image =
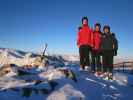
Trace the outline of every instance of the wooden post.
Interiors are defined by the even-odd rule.
[[[46,42],[45,47],[45,48],[43,52],[42,56],[45,56],[45,53],[48,45],[47,44]]]
[[[46,42],[44,50],[41,56],[41,61],[45,60],[44,59],[46,50],[48,45],[47,44]]]
[[[125,64],[123,61],[123,71],[124,73],[124,68]]]
[[[131,72],[133,75],[133,61],[131,67],[132,67]]]

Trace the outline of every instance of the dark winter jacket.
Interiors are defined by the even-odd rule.
[[[101,48],[102,52],[107,51],[113,51],[114,49],[114,43],[115,45],[114,39],[111,33],[103,33],[102,35],[101,44]]]

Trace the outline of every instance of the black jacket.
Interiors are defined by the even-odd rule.
[[[114,43],[114,38],[111,33],[106,33],[108,34],[104,33],[102,34],[101,45],[101,50],[103,51],[108,50],[106,51],[110,51],[114,49],[113,47]]]

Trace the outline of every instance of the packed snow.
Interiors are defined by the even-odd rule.
[[[133,94],[132,96],[133,86],[133,75],[125,73],[118,72],[114,72],[114,80],[106,80],[100,77],[98,77],[93,74],[86,71],[81,72],[80,70],[79,72],[79,65],[77,62],[78,59],[77,56],[70,57],[70,55],[68,56],[63,57],[55,55],[48,57],[49,63],[50,64],[46,67],[41,66],[37,67],[33,67],[29,69],[22,68],[24,67],[22,66],[33,62],[33,58],[34,60],[37,55],[31,57],[32,53],[22,52],[10,49],[0,49],[0,59],[1,69],[4,64],[14,64],[16,65],[11,65],[11,71],[8,73],[1,74],[0,79],[0,100],[10,100],[8,99],[15,100],[133,100]]]

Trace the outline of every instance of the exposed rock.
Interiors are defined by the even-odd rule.
[[[13,64],[7,64],[3,65],[0,69],[0,76],[3,76],[13,71],[11,65]]]

